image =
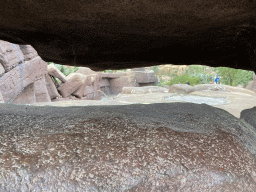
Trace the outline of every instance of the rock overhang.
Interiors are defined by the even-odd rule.
[[[89,67],[95,70],[130,68],[167,63],[180,64],[202,64],[212,66],[224,66],[249,70],[254,70],[253,63],[256,31],[255,27],[256,5],[255,1],[220,1],[216,0],[206,1],[197,0],[192,2],[187,0],[179,1],[164,1],[148,0],[120,1],[116,0],[104,1],[71,1],[60,0],[37,2],[27,0],[22,2],[6,2],[6,6],[0,7],[0,14],[3,19],[0,22],[0,38],[17,44],[31,44],[45,61],[52,61],[56,63]]]

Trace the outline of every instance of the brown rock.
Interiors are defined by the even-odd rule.
[[[53,76],[57,78],[62,82],[65,83],[67,80],[66,76],[53,64],[51,64],[47,66],[47,68],[49,75]]]
[[[135,85],[135,83],[134,76],[130,75],[128,76],[122,76],[118,78],[114,79],[111,79],[110,82],[110,88],[113,94],[117,94],[122,92],[122,88],[125,87],[134,87]]]
[[[10,43],[5,41],[0,41],[0,62],[4,68],[7,73],[9,71],[18,65],[24,62],[24,58],[23,54],[20,49],[19,45]]]
[[[52,79],[49,74],[46,74],[45,77],[46,86],[48,91],[48,93],[51,99],[56,99],[54,98],[60,97],[60,95],[57,90],[55,84],[54,86],[54,81],[53,83]]]
[[[0,103],[4,103],[4,100],[2,95],[0,91]]]
[[[109,78],[111,79],[116,78],[120,78],[118,77],[123,76],[127,74],[125,73],[99,73],[100,78],[104,79],[102,78]]]
[[[94,87],[92,86],[86,86],[84,92],[84,96],[86,96],[92,93],[94,93]]]
[[[40,79],[39,79],[34,82],[35,88],[35,92],[36,102],[51,102],[51,99],[48,92],[45,80],[45,76],[44,76]]]
[[[169,87],[169,92],[172,93],[184,94],[188,94],[196,90],[191,86],[186,84],[175,84]]]
[[[47,73],[47,64],[39,57],[37,57],[32,60],[28,61],[27,61],[23,64],[16,67],[10,71],[4,74],[0,79],[0,93],[1,91],[5,102],[7,103],[11,103],[23,90],[26,87],[35,81],[43,76]]]
[[[242,110],[244,111],[241,111],[240,119],[242,119],[248,123],[256,130],[256,107],[253,107],[253,108]]]
[[[193,87],[195,90],[196,91],[210,90],[214,88],[217,84],[201,84],[197,85],[193,86]]]
[[[73,93],[71,94],[73,95],[79,98],[85,97],[84,96],[84,94],[86,87],[92,85],[92,81],[94,81],[94,77],[93,77],[89,75],[85,75],[85,77],[86,79],[81,87]]]
[[[136,83],[143,83],[141,84],[149,83],[153,83],[157,82],[157,78],[155,74],[153,73],[155,72],[134,72],[135,74]]]
[[[246,89],[248,89],[252,91],[253,91],[254,83],[254,81],[250,81],[246,87]]]
[[[99,86],[102,87],[106,87],[110,86],[110,84],[109,79],[105,78],[102,78],[104,79],[100,80]]]
[[[5,72],[5,71],[4,67],[0,64],[0,78]]]
[[[153,86],[147,86],[143,87],[123,87],[122,90],[122,94],[137,94],[154,93],[168,93],[168,89],[163,87]]]
[[[30,45],[19,45],[22,52],[24,56],[24,60],[27,61],[32,59],[38,56],[38,54],[36,50]]]
[[[34,83],[32,83],[26,87],[25,88],[15,99],[12,103],[15,104],[32,104],[36,102],[35,92],[35,88]]]
[[[80,73],[86,75],[96,74],[98,73],[94,71],[87,67],[80,67],[76,72],[76,73]]]
[[[67,80],[66,82],[61,84],[58,88],[58,90],[62,96],[64,98],[69,96],[81,87],[84,83],[87,78],[87,76],[79,73],[72,73],[67,76]]]

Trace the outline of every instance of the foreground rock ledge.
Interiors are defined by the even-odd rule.
[[[177,103],[165,104],[116,106],[107,106],[71,107],[65,108],[24,106],[1,104],[0,113],[0,191],[95,191],[252,191],[256,191],[256,130],[243,121],[220,109],[204,105]]]

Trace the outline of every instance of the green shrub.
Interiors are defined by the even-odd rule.
[[[189,82],[191,84],[189,85],[194,85],[194,84],[196,85],[201,83],[201,78],[188,75],[189,74],[183,74],[185,75],[178,76],[165,83],[167,85],[180,84],[178,83],[185,84],[187,83],[185,82]]]

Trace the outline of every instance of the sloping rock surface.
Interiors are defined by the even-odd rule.
[[[255,128],[256,131],[256,107],[254,107],[250,109],[246,109],[241,112],[240,119],[242,119],[248,123]]]
[[[0,111],[0,141],[1,145],[0,168],[0,191],[107,191],[232,191],[236,192],[247,191],[255,192],[256,188],[256,132],[251,126],[223,110],[205,105],[172,103],[172,104],[137,105],[98,107],[93,106],[64,108],[60,107],[45,107],[17,106],[1,104]]]

